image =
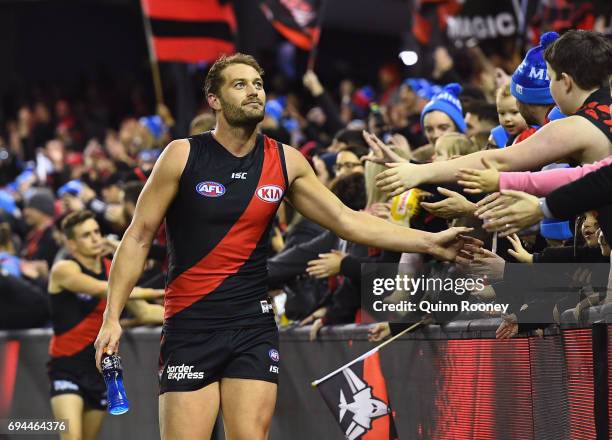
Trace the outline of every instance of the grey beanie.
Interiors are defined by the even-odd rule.
[[[30,197],[26,199],[25,207],[27,207],[36,209],[49,216],[54,217],[55,215],[55,199],[52,192],[47,189],[42,188],[34,190]]]

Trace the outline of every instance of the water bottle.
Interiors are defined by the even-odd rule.
[[[118,415],[126,413],[129,409],[129,404],[123,383],[121,360],[119,356],[115,354],[109,355],[104,352],[101,362],[102,372],[107,388],[108,412],[113,415]]]

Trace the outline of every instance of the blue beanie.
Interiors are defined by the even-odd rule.
[[[57,191],[57,196],[61,198],[63,195],[68,194],[75,196],[79,195],[84,185],[78,180],[71,180],[65,184],[60,187]]]
[[[547,32],[541,36],[540,45],[534,47],[528,51],[523,61],[518,67],[512,76],[510,88],[513,96],[519,101],[525,104],[547,105],[555,103],[549,89],[550,81],[547,71],[546,63],[543,55],[546,48],[556,40],[559,36],[556,32]]]
[[[158,115],[153,115],[151,116],[141,117],[138,122],[147,129],[156,140],[159,140],[168,130],[162,118]]]
[[[540,224],[540,233],[543,237],[547,239],[558,240],[566,240],[572,238],[573,236],[570,226],[568,221],[561,221],[553,219],[544,219]]]
[[[265,105],[265,114],[278,121],[280,120],[284,111],[284,107],[278,100],[272,99],[267,101]]]
[[[461,103],[458,97],[462,89],[460,85],[456,83],[451,83],[442,88],[442,91],[431,99],[424,107],[421,113],[421,125],[424,126],[424,116],[428,113],[434,111],[439,111],[448,115],[453,121],[461,133],[465,133],[466,129],[466,125],[464,120]]]

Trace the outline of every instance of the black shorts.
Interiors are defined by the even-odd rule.
[[[166,331],[162,332],[159,369],[160,394],[169,391],[194,391],[225,378],[257,379],[278,384],[279,364],[278,331],[275,325],[258,328],[245,328],[198,332],[180,332]]]
[[[50,370],[48,374],[50,381],[50,397],[65,394],[78,394],[83,398],[85,407],[89,409],[107,410],[107,392],[105,383],[102,375],[98,372],[79,373],[66,371],[54,370]]]

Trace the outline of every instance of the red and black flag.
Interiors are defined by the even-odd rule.
[[[234,37],[236,22],[232,6],[229,2],[222,0],[141,0],[145,20],[150,20],[150,45],[158,61],[185,62],[191,63],[205,61],[213,61],[223,54],[231,54],[235,52]]]
[[[364,359],[338,371],[330,377],[319,382],[317,386],[323,398],[341,427],[346,439],[351,440],[398,440],[398,437],[391,408],[389,402],[386,384],[380,365],[379,353],[376,352]]]
[[[446,32],[448,17],[457,14],[461,8],[458,0],[422,0],[414,3],[412,26],[412,33],[417,42],[423,47],[446,45],[442,35]]]
[[[302,49],[308,51],[312,50],[317,44],[320,32],[320,19],[321,7],[324,0],[262,0],[260,4],[262,10],[265,16],[280,33],[293,44]]]

